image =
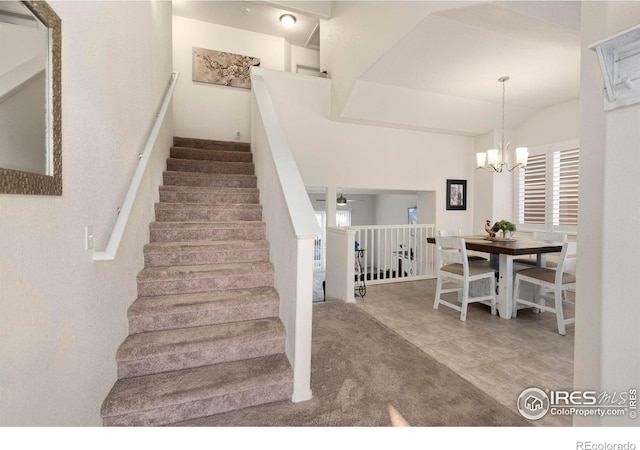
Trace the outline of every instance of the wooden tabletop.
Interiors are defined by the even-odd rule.
[[[471,250],[496,254],[504,254],[516,256],[521,255],[548,253],[553,253],[562,251],[562,243],[553,243],[523,239],[518,239],[514,241],[490,241],[485,239],[486,236],[462,236],[465,240],[467,250]],[[428,237],[427,242],[435,244],[435,237]]]

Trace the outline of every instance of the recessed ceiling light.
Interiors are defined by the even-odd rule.
[[[251,13],[251,9],[248,7],[244,6],[240,8],[242,13],[245,15],[249,15]]]
[[[280,21],[283,26],[287,28],[291,27],[296,23],[296,19],[293,15],[289,14],[285,14],[281,16],[280,17]]]

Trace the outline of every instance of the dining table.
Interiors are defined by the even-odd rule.
[[[517,238],[509,240],[489,240],[488,236],[474,235],[472,236],[459,236],[465,239],[465,246],[467,250],[489,253],[491,262],[495,264],[497,259],[497,268],[499,273],[498,290],[498,310],[501,318],[508,319],[512,317],[513,290],[514,278],[514,258],[527,255],[536,255],[536,267],[544,266],[545,254],[562,252],[562,242],[556,242],[538,241],[525,238]],[[435,237],[428,237],[426,241],[435,245]]]

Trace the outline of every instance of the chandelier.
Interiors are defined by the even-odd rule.
[[[504,132],[505,112],[505,82],[509,80],[509,76],[503,76],[497,80],[502,83],[502,120],[501,139],[497,146],[499,148],[490,149],[486,152],[481,152],[476,154],[476,169],[483,169],[492,172],[501,173],[506,166],[508,171],[512,171],[519,167],[525,168],[527,163],[528,155],[528,149],[525,147],[516,148],[516,164],[509,169],[507,159],[510,142],[505,142]]]

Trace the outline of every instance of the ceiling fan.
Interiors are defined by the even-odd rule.
[[[347,203],[358,202],[363,200],[347,199],[343,196],[345,195],[340,194],[336,200],[337,204],[337,205],[342,206],[346,205]],[[316,201],[320,202],[324,202],[327,200],[325,199],[316,199]]]

